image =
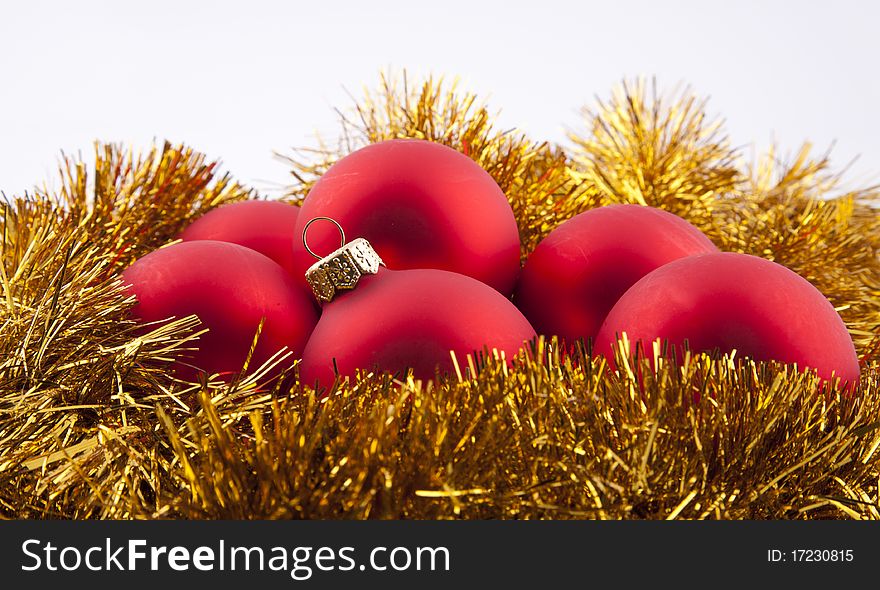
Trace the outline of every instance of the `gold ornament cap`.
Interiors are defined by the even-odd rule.
[[[377,273],[380,266],[386,265],[365,238],[357,238],[346,244],[344,230],[338,222],[328,217],[315,217],[304,226],[302,238],[304,246],[309,253],[318,260],[306,271],[305,276],[316,298],[322,303],[332,301],[337,294],[354,289],[362,276]],[[312,251],[307,242],[307,232],[311,224],[320,220],[329,221],[337,227],[341,238],[341,247],[326,256],[322,257]]]

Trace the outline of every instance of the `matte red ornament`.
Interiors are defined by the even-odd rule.
[[[679,217],[659,209],[637,205],[613,205],[593,209],[578,215],[558,226],[540,243],[529,257],[521,274],[514,301],[540,334],[561,336],[569,343],[581,338],[594,338],[610,310],[627,289],[648,273],[674,260],[688,256],[718,251],[711,241],[695,227]]]
[[[612,359],[612,347],[617,336],[625,332],[630,343],[640,342],[649,349],[656,338],[667,340],[679,350],[686,340],[691,350],[717,350],[725,353],[736,349],[739,354],[757,360],[774,360],[814,369],[822,379],[831,379],[832,374],[853,385],[859,381],[859,364],[853,342],[843,322],[829,301],[809,282],[784,266],[758,257],[735,253],[718,253],[687,258],[670,263],[645,276],[624,294],[610,312],[596,339],[596,351]]]
[[[183,241],[214,240],[238,244],[259,252],[273,260],[290,273],[294,273],[293,255],[294,245],[299,242],[295,229],[299,210],[297,206],[277,201],[249,200],[224,205],[211,211],[194,221],[180,236]]]
[[[512,359],[526,341],[536,337],[533,328],[507,298],[479,281],[456,273],[431,269],[395,271],[382,268],[374,275],[363,277],[354,291],[343,294],[327,304],[303,354],[301,377],[304,384],[330,385],[333,381],[335,371],[344,376],[354,376],[356,369],[379,369],[401,374],[408,368],[413,368],[415,378],[433,379],[437,370],[444,374],[453,370],[450,351],[454,351],[461,363],[468,354],[481,352],[485,346],[503,351],[507,359]]]
[[[311,190],[303,202],[295,234],[299,237],[308,220],[324,216],[334,218],[351,234],[367,239],[390,267],[396,269],[432,268],[452,271],[475,278],[507,295],[511,294],[519,269],[520,242],[517,225],[507,198],[489,174],[468,157],[444,145],[422,140],[391,140],[370,145],[352,153],[331,166]],[[325,253],[337,247],[338,235],[330,226],[323,226],[312,229],[309,240],[313,249]],[[297,276],[302,276],[314,261],[300,243],[295,250]]]
[[[193,343],[199,349],[176,363],[175,372],[180,378],[193,379],[201,369],[210,373],[233,374],[241,371],[261,320],[265,316],[265,322],[249,367],[257,368],[284,347],[292,351],[294,359],[299,357],[317,320],[317,314],[313,302],[284,269],[262,254],[239,245],[217,241],[206,240],[178,243],[155,251],[139,259],[123,272],[122,278],[137,299],[133,312],[134,316],[144,322],[165,320],[173,316],[179,318],[195,314],[209,330]]]
[[[464,275],[435,269],[388,270],[366,239],[357,239],[335,251],[311,267],[306,274],[316,296],[325,303],[320,319],[305,348],[301,366],[302,383],[322,388],[331,385],[337,375],[354,376],[357,369],[389,371],[400,375],[411,367],[415,377],[426,380],[453,370],[451,350],[462,363],[468,354],[482,354],[484,347],[502,352],[509,361],[535,333],[528,321],[507,298],[485,284]]]

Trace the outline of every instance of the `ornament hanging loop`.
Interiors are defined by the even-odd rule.
[[[343,227],[335,220],[329,217],[315,217],[307,222],[303,230],[303,244],[308,252],[318,260],[305,273],[305,278],[311,287],[316,298],[322,303],[331,301],[339,292],[354,289],[362,276],[377,273],[380,266],[385,264],[366,239],[358,237],[347,244]],[[337,250],[323,257],[315,253],[307,244],[307,231],[312,223],[319,220],[329,221],[337,227],[341,238],[341,245]]]
[[[319,216],[308,221],[303,229],[302,236],[303,245],[308,253],[318,260],[324,258],[315,253],[309,246],[307,242],[307,232],[310,226],[316,221],[323,220],[333,223],[339,231],[341,240],[340,247],[344,247],[346,243],[345,234],[343,228],[336,220],[329,217]]]

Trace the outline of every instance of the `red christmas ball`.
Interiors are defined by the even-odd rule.
[[[525,264],[513,300],[540,334],[562,336],[568,343],[581,338],[594,338],[611,308],[631,286],[648,273],[674,260],[691,255],[718,252],[711,241],[695,227],[679,217],[659,209],[636,205],[613,205],[590,210],[576,216],[557,227],[538,245]]]
[[[294,274],[293,252],[295,244],[301,241],[301,236],[296,233],[295,228],[299,210],[296,206],[276,201],[248,200],[225,205],[211,211],[194,221],[179,237],[184,241],[213,240],[238,244],[256,251],[272,259],[290,273]]]
[[[453,370],[450,351],[454,351],[460,363],[469,354],[482,352],[484,346],[503,351],[509,360],[536,334],[530,324],[507,298],[488,286],[467,276],[434,269],[395,271],[379,267],[377,274],[362,276],[354,290],[338,295],[325,305],[320,319],[305,348],[301,368],[301,379],[304,384],[326,386],[332,383],[335,375],[334,366],[341,376],[354,376],[356,369],[376,369],[402,373],[408,368],[414,368],[414,377],[427,380],[435,377],[435,371],[448,372]]]
[[[758,257],[734,253],[718,253],[687,258],[670,263],[645,276],[624,294],[610,312],[597,337],[596,350],[611,359],[613,345],[617,336],[625,332],[631,343],[639,342],[650,351],[651,342],[658,338],[667,340],[679,350],[686,340],[691,350],[736,351],[755,360],[774,360],[814,369],[822,379],[829,379],[834,375],[853,385],[859,378],[859,364],[852,340],[843,322],[829,301],[809,282],[784,266]]]
[[[123,272],[122,277],[137,300],[132,314],[143,322],[161,321],[173,316],[179,318],[195,314],[209,331],[193,343],[199,349],[176,363],[175,373],[182,378],[193,379],[200,370],[210,373],[232,374],[241,371],[261,320],[266,319],[249,367],[257,368],[285,346],[298,358],[317,320],[317,314],[311,299],[280,266],[262,254],[239,245],[217,241],[204,240],[178,243],[155,251],[139,259]]]
[[[473,277],[509,296],[519,270],[519,233],[512,210],[504,194],[489,174],[468,157],[443,145],[422,140],[390,140],[365,147],[336,162],[312,188],[302,205],[296,232],[300,236],[306,223],[313,218],[327,216],[339,221],[349,235],[368,239],[390,267],[397,269],[430,268],[447,270]],[[338,248],[338,234],[325,224],[310,229],[308,239],[313,250],[324,253]],[[297,276],[301,276],[314,261],[300,243],[295,248]]]

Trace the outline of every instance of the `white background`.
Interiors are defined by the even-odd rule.
[[[407,69],[413,79],[428,72],[461,77],[462,87],[489,97],[491,107],[502,109],[501,125],[520,127],[537,139],[564,140],[566,128],[579,125],[579,107],[603,96],[625,76],[656,75],[662,88],[671,89],[682,81],[710,98],[709,111],[724,116],[733,139],[746,156],[774,141],[788,154],[809,138],[821,152],[837,140],[832,159],[839,167],[860,155],[847,177],[851,186],[880,181],[880,88],[878,12],[873,2],[727,2],[667,1],[589,2],[537,0],[526,2],[416,1],[198,2],[151,0],[136,2],[34,2],[0,0],[0,190],[11,196],[53,179],[60,151],[90,155],[95,138],[146,147],[153,138],[185,142],[221,161],[237,178],[269,194],[280,194],[289,177],[271,152],[312,144],[315,131],[332,137],[338,128],[332,106],[349,106],[346,88],[358,96],[363,85],[375,87],[381,68]]]

